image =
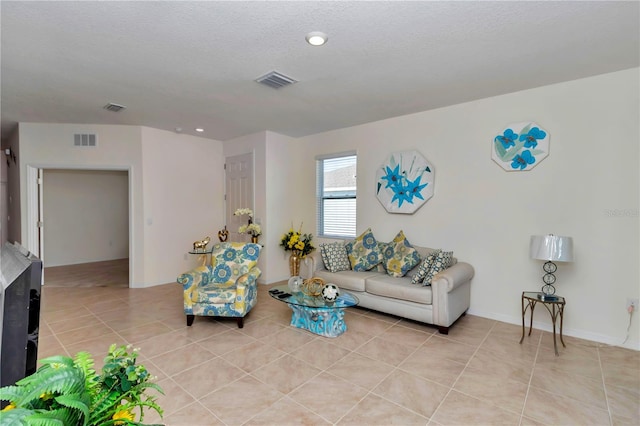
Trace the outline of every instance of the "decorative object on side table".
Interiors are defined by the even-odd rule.
[[[252,243],[258,243],[258,237],[262,234],[260,225],[256,223],[253,223],[253,210],[246,208],[239,208],[234,213],[235,216],[241,216],[248,215],[248,221],[247,225],[241,225],[238,229],[238,234],[246,234],[250,235]]]
[[[161,388],[150,380],[154,379],[142,364],[136,365],[137,349],[129,353],[130,347],[111,345],[100,374],[93,369],[94,362],[89,353],[80,351],[74,358],[63,356],[54,356],[39,360],[42,365],[35,373],[18,381],[15,386],[7,386],[0,389],[0,400],[11,402],[2,410],[2,424],[52,424],[97,426],[106,425],[133,424],[143,425],[145,409],[157,411],[162,418],[163,411],[156,402],[156,397],[144,393],[150,389],[154,389],[164,395]]]
[[[434,175],[433,166],[416,150],[392,153],[376,172],[376,196],[380,202],[389,213],[399,213],[412,214],[434,195]]]
[[[203,239],[204,240],[196,241],[193,244],[193,251],[200,251],[204,252],[206,251],[206,247],[209,243],[210,241],[210,237],[208,236]]]
[[[313,234],[302,234],[302,222],[299,229],[299,230],[295,231],[292,226],[288,232],[281,238],[280,246],[286,251],[292,251],[289,260],[290,276],[299,276],[300,260],[316,249],[312,244]]]
[[[531,236],[530,245],[530,258],[541,260],[547,260],[542,267],[545,273],[542,278],[544,284],[542,288],[543,296],[546,300],[553,300],[555,292],[554,284],[556,280],[555,274],[557,267],[554,261],[569,262],[573,262],[573,242],[571,237],[556,236],[552,234],[541,236]]]
[[[522,122],[509,124],[500,134],[494,137],[492,155],[492,159],[506,171],[519,171],[530,170],[547,157],[549,152],[549,136],[548,132],[534,122]]]
[[[226,242],[228,238],[229,233],[227,229],[226,224],[224,228],[225,229],[218,231],[218,237],[221,243],[222,242]]]

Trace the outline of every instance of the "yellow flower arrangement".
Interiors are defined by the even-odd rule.
[[[286,251],[298,251],[301,257],[304,257],[316,248],[312,245],[312,234],[302,234],[302,223],[300,229],[296,232],[292,226],[288,232],[283,235],[280,245]]]

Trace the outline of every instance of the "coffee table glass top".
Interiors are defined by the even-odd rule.
[[[277,300],[293,305],[314,308],[339,309],[355,306],[359,303],[357,297],[343,290],[340,290],[340,294],[335,302],[327,302],[321,297],[315,297],[307,296],[300,292],[292,294],[288,286],[286,285],[279,285],[271,288],[269,292],[270,296]],[[290,296],[278,297],[283,294],[288,294]],[[273,290],[280,291],[276,294]]]

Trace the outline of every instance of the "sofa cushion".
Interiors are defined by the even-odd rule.
[[[438,249],[423,259],[418,268],[416,272],[413,276],[411,280],[411,284],[418,284],[423,282],[430,270],[438,254],[438,253],[442,251]]]
[[[451,266],[453,262],[453,252],[448,252],[440,251],[437,255],[432,265],[423,282],[423,285],[427,286],[428,285],[430,286],[435,275]]]
[[[346,249],[343,242],[335,242],[331,243],[325,243],[320,245],[321,255],[326,268],[331,272],[336,272],[348,270],[350,269],[350,264]]]
[[[367,271],[374,268],[376,266],[381,262],[381,256],[377,242],[370,228],[369,228],[354,240],[346,244],[345,245],[351,266],[354,271]]]
[[[365,292],[365,279],[369,277],[373,277],[378,275],[387,276],[375,271],[362,272],[358,272],[350,270],[333,273],[329,272],[326,270],[317,270],[314,275],[315,276],[323,279],[327,283],[337,284],[340,289],[349,290],[357,292]]]
[[[385,268],[388,274],[394,277],[402,277],[410,270],[420,262],[420,257],[416,249],[414,249],[406,238],[402,230],[394,238],[391,243],[387,244],[383,252],[383,256]]]
[[[411,284],[409,278],[398,278],[387,275],[378,274],[378,275],[366,278],[365,283],[366,292],[375,295],[409,301],[428,305],[432,304],[432,292],[430,287],[416,286]]]

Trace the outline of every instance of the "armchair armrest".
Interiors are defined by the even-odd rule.
[[[185,291],[192,287],[196,287],[200,285],[205,285],[209,283],[212,272],[212,267],[209,265],[204,265],[182,274],[177,278],[177,282],[183,285],[183,288]]]
[[[236,280],[236,284],[237,288],[244,287],[251,285],[257,285],[257,280],[261,274],[261,270],[257,267],[253,267],[250,271],[245,274],[241,276]]]
[[[254,301],[257,291],[257,280],[261,274],[261,270],[257,267],[252,267],[249,272],[239,277],[236,281],[236,295],[234,307],[237,312],[246,312],[248,303],[250,307],[255,303]]]

